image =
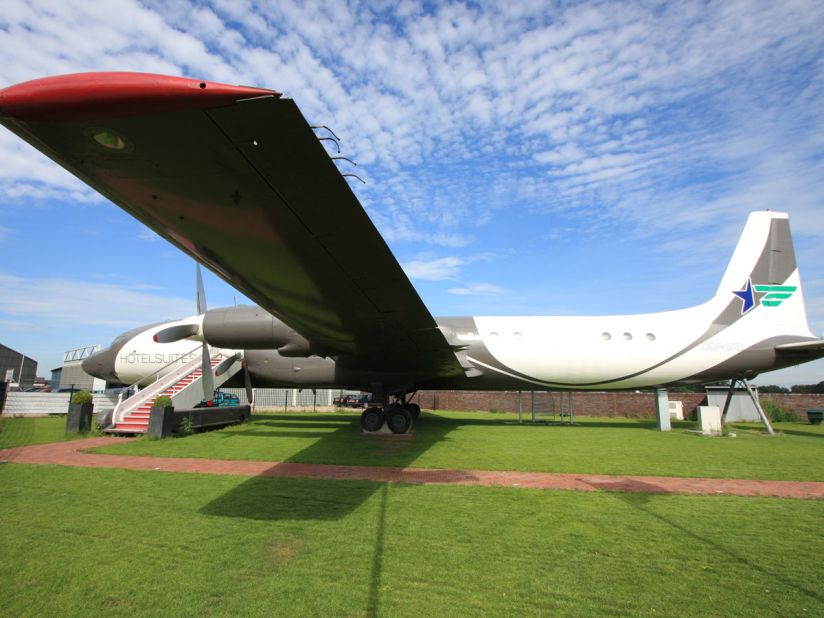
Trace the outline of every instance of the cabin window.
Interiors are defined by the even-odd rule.
[[[631,333],[627,332],[623,333],[623,339],[627,341],[631,341],[633,338]]]
[[[602,339],[605,341],[610,341],[612,338],[611,334],[608,332],[603,332],[601,335]]]
[[[652,333],[647,333],[646,336],[647,339],[651,342],[655,341],[656,340],[656,336]]]
[[[523,336],[521,332],[517,332],[517,331],[513,333],[513,337],[515,340],[519,340],[522,339]]]

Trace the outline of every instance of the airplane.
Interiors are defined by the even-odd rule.
[[[361,414],[362,429],[377,432],[385,423],[394,433],[407,433],[420,411],[409,395],[420,389],[509,390],[609,390],[646,389],[723,380],[744,382],[763,372],[824,357],[824,342],[809,330],[787,214],[768,211],[751,213],[714,297],[689,309],[647,314],[610,316],[432,317],[356,197],[322,141],[337,141],[329,129],[307,123],[294,101],[272,90],[150,74],[109,72],[66,75],[33,80],[0,90],[1,123],[258,304],[207,310],[199,281],[197,314],[181,320],[139,327],[117,337],[109,348],[86,359],[82,367],[92,375],[129,385],[177,358],[182,362],[200,349],[206,371],[209,346],[226,350],[217,374],[240,362],[243,370],[231,378],[251,395],[251,387],[350,388],[372,393],[372,405]]]

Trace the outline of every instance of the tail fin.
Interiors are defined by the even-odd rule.
[[[715,296],[728,307],[723,312],[721,322],[729,324],[746,315],[764,313],[758,321],[764,326],[769,324],[784,334],[811,336],[807,322],[802,290],[790,231],[788,214],[768,211],[759,211],[750,214]]]

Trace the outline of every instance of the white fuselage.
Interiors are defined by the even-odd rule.
[[[501,366],[497,367],[468,353],[469,360],[485,372],[493,372],[515,376],[541,387],[604,388],[639,388],[682,381],[725,363],[768,338],[771,333],[780,332],[782,337],[805,339],[813,337],[806,323],[801,293],[784,301],[780,323],[774,320],[780,313],[769,308],[750,312],[726,327],[713,323],[730,299],[720,295],[701,305],[687,309],[657,313],[613,316],[525,317],[474,317],[477,333],[457,332],[459,340],[469,343],[479,339]],[[800,287],[797,270],[786,283]],[[767,371],[774,367],[767,365],[749,368],[754,372]],[[789,315],[799,319],[786,320]]]
[[[498,388],[616,389],[639,388],[682,382],[725,363],[763,341],[773,332],[780,330],[782,336],[806,339],[813,337],[806,324],[801,293],[786,300],[781,312],[782,322],[776,324],[775,317],[780,314],[768,308],[751,312],[725,327],[713,323],[730,299],[718,296],[699,306],[681,310],[647,314],[608,316],[482,316],[471,318],[456,318],[463,326],[455,329],[457,342],[467,346],[467,360],[484,374],[484,379],[459,381],[455,388],[494,386]],[[153,335],[174,322],[147,328],[124,343],[115,357],[115,371],[123,383],[146,385],[200,355],[201,342],[185,339],[170,343],[155,343]],[[750,371],[761,372],[773,369],[766,360],[764,365],[747,367]],[[797,270],[786,283],[799,285]],[[178,322],[187,323],[197,319],[194,315]],[[334,362],[329,359],[317,359],[313,362]],[[333,384],[318,383],[314,386],[329,386]],[[790,321],[786,316],[798,316]]]

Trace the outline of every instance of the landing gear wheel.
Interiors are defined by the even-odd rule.
[[[376,407],[368,407],[361,415],[361,425],[362,429],[368,432],[374,432],[379,430],[385,422],[386,416],[382,408]]]
[[[412,416],[413,420],[417,420],[420,416],[421,410],[419,405],[415,403],[406,403],[403,407],[408,411],[409,411]]]
[[[396,434],[403,434],[408,433],[412,426],[413,422],[413,418],[411,412],[403,407],[396,406],[388,409],[387,414],[387,423],[390,430]]]
[[[364,431],[371,432],[378,431],[382,426],[385,420],[385,413],[381,408],[375,407],[369,407],[361,414],[361,426]]]

